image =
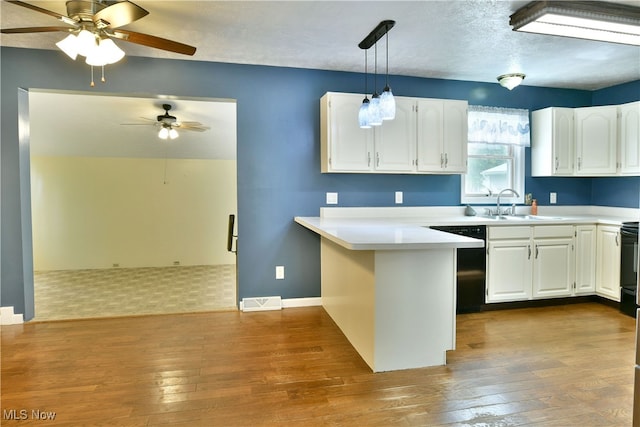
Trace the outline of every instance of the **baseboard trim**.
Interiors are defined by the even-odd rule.
[[[8,306],[6,307],[0,307],[0,325],[12,325],[25,323],[24,322],[23,314],[18,314],[14,313],[14,306]]]
[[[321,297],[309,297],[305,298],[297,298],[283,299],[282,302],[283,308],[295,308],[302,307],[321,306],[322,304]]]

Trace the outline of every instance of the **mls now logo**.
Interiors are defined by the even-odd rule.
[[[29,411],[26,409],[4,409],[3,412],[3,420],[25,420],[29,419],[40,420],[54,420],[56,416],[56,412],[43,411],[36,409]]]

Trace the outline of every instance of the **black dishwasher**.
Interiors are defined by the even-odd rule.
[[[465,248],[457,249],[457,313],[468,313],[481,311],[485,303],[486,281],[486,254],[484,246],[483,248]],[[472,226],[431,226],[430,228],[451,233],[483,240],[486,246],[486,226],[482,225],[476,225]]]

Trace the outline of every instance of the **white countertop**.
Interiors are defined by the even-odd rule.
[[[484,241],[439,231],[427,227],[438,225],[481,225],[494,226],[588,224],[599,224],[618,225],[626,221],[637,221],[640,211],[635,209],[596,207],[572,207],[561,209],[541,209],[540,216],[533,218],[494,219],[482,216],[463,216],[464,207],[405,207],[401,208],[322,208],[320,217],[295,217],[295,222],[348,249],[355,250],[392,250],[461,248],[484,247]],[[519,211],[521,215],[528,211]]]
[[[311,217],[296,217],[295,222],[344,247],[351,250],[396,250],[439,249],[484,247],[484,242],[481,240],[452,234],[435,230],[415,224],[405,224],[388,219],[373,220],[369,219],[346,219]]]

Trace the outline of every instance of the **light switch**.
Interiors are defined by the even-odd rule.
[[[327,192],[326,195],[326,204],[331,205],[337,205],[338,203],[338,193],[334,192]]]
[[[551,192],[550,195],[550,204],[556,204],[557,202],[557,193],[555,192]]]
[[[403,202],[403,192],[401,191],[396,191],[395,194],[395,203],[398,204],[402,204]]]

